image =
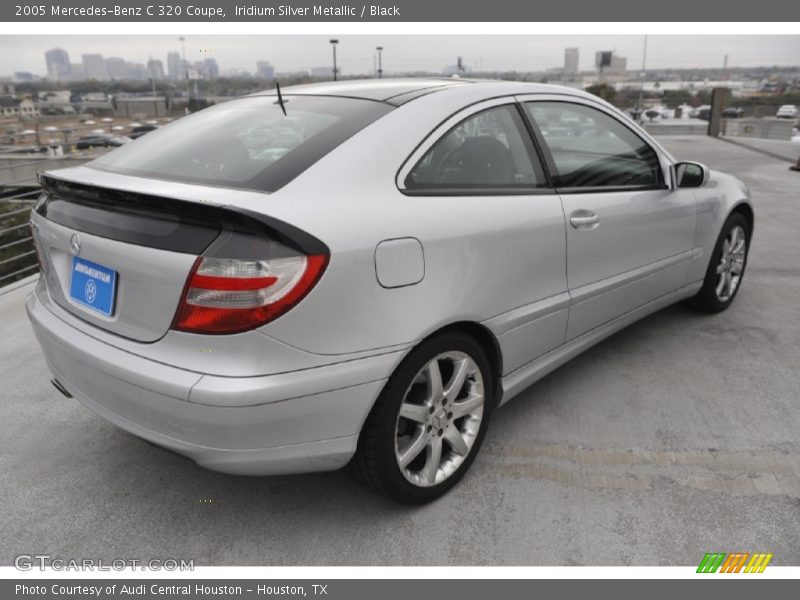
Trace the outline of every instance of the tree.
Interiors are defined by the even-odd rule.
[[[605,83],[601,83],[586,87],[586,91],[606,101],[613,104],[616,97],[616,91],[613,86]]]
[[[670,108],[676,108],[682,105],[690,103],[693,97],[689,91],[685,90],[666,90],[663,94],[663,101],[666,106]]]

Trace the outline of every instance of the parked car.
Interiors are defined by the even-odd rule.
[[[132,139],[136,139],[154,130],[158,129],[158,125],[141,125],[133,128],[130,133],[126,136]]]
[[[701,119],[704,121],[708,121],[711,117],[711,107],[705,103],[703,106],[698,106],[693,118],[697,119]]]
[[[745,109],[740,107],[729,107],[722,110],[721,116],[727,118],[742,118],[745,112]]]
[[[75,144],[76,149],[80,150],[85,149],[89,149],[95,147],[118,147],[132,141],[130,137],[103,133],[95,133],[81,137]]]
[[[44,273],[26,305],[57,389],[121,428],[218,472],[261,475],[347,468],[361,483],[406,503],[422,503],[441,496],[459,481],[477,455],[494,411],[549,372],[606,337],[650,313],[682,300],[708,313],[728,309],[740,289],[754,224],[748,189],[734,177],[675,157],[613,106],[584,91],[519,82],[406,79],[313,84],[232,100],[190,115],[84,165],[43,173],[43,195],[30,219]],[[579,136],[564,124],[580,125]]]
[[[797,106],[793,105],[781,105],[776,114],[776,118],[783,118],[794,119],[800,117],[800,111]]]

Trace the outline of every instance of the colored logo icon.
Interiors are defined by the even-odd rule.
[[[695,572],[699,573],[763,573],[773,556],[773,553],[706,553]]]
[[[88,303],[92,304],[96,297],[97,292],[97,288],[93,279],[88,279],[85,285],[85,298]]]

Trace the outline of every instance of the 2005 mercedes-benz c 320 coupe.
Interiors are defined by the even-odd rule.
[[[739,180],[696,163],[678,162],[626,116],[594,96],[571,89],[526,83],[388,79],[303,86],[232,100],[184,118],[82,166],[45,173],[32,224],[43,273],[26,307],[58,389],[123,429],[221,472],[256,475],[328,470],[345,466],[366,485],[410,504],[441,496],[460,479],[478,452],[493,409],[587,347],[645,315],[682,299],[710,312],[725,310],[740,288],[754,221],[748,190]]]

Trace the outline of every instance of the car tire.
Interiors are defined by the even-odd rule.
[[[734,213],[726,221],[721,231],[710,260],[702,287],[696,295],[688,301],[689,305],[703,312],[714,313],[723,311],[732,303],[741,287],[749,253],[750,239],[750,225],[742,214]]]
[[[450,490],[463,476],[478,453],[489,423],[495,399],[495,383],[485,350],[472,336],[460,331],[449,331],[425,341],[405,358],[390,377],[366,420],[359,437],[356,453],[346,468],[349,474],[364,486],[406,504],[423,504],[439,498]]]

